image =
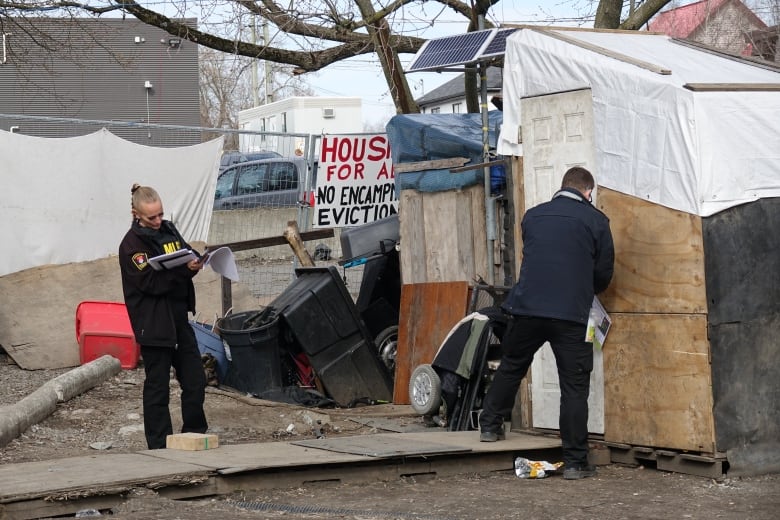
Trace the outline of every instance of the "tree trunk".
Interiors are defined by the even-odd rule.
[[[398,55],[390,45],[390,29],[386,19],[382,18],[377,25],[367,25],[367,29],[372,41],[377,55],[379,59],[396,108],[398,114],[419,113],[419,108],[413,98]],[[355,0],[364,19],[372,17],[376,13],[370,0]]]
[[[617,29],[620,25],[620,20],[623,4],[623,0],[600,0],[596,13],[594,24],[594,28]]]

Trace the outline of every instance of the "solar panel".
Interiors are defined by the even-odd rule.
[[[460,35],[428,40],[421,48],[415,56],[407,72],[442,69],[451,66],[472,63],[478,59],[482,50],[497,30],[489,29]]]
[[[495,34],[479,57],[484,58],[500,56],[503,56],[506,50],[506,38],[518,29],[516,28],[506,28],[504,29],[498,29]]]

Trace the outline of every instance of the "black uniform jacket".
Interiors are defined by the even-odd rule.
[[[174,320],[174,312],[195,312],[195,291],[192,279],[198,273],[189,269],[186,264],[167,270],[156,271],[148,264],[148,259],[163,253],[162,245],[152,237],[154,232],[140,226],[134,221],[119,246],[119,259],[124,297],[133,330],[138,343],[145,346],[175,347],[177,343],[176,327]],[[177,249],[191,248],[184,240],[173,224],[168,220],[162,222],[161,231],[164,236],[172,239],[167,246]]]
[[[607,289],[613,275],[614,249],[608,218],[585,199],[578,191],[566,188],[556,193],[552,200],[527,210],[522,222],[523,256],[518,283],[511,289],[503,305],[504,310],[515,315],[560,319],[586,324],[594,295]]]

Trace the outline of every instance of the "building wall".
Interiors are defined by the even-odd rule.
[[[745,35],[756,29],[764,28],[755,23],[751,18],[747,16],[745,11],[733,3],[729,2],[719,9],[697,30],[691,35],[690,39],[733,53],[740,54],[746,49],[747,43]]]
[[[359,133],[363,131],[362,114],[362,99],[355,97],[293,97],[240,111],[239,116],[239,128],[243,130],[273,132],[283,132],[295,134],[310,134]],[[242,151],[252,151],[246,148],[242,145]]]
[[[144,24],[133,18],[122,19],[40,19],[19,21],[21,26],[2,25],[6,36],[6,63],[0,66],[0,114],[19,114],[32,116],[124,121],[167,125],[200,126],[198,51],[196,44],[176,38],[161,30]],[[3,119],[5,124],[24,134],[48,137],[69,137],[94,131],[94,125],[86,129],[70,123],[56,125]],[[120,131],[123,138],[140,143],[149,141],[146,128],[131,127]],[[175,142],[167,142],[166,146],[179,146],[200,142],[201,138],[197,133],[181,134]],[[32,38],[39,39],[46,47],[35,44]]]
[[[446,114],[453,113],[466,113],[467,111],[466,98],[465,97],[447,100],[437,101],[430,104],[420,104],[421,113],[431,114],[436,113]]]

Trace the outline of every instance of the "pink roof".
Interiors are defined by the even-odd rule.
[[[676,38],[686,38],[692,34],[705,20],[708,14],[713,13],[722,6],[727,0],[703,0],[685,6],[665,11],[658,14],[649,25],[649,31],[654,32],[660,32]]]

